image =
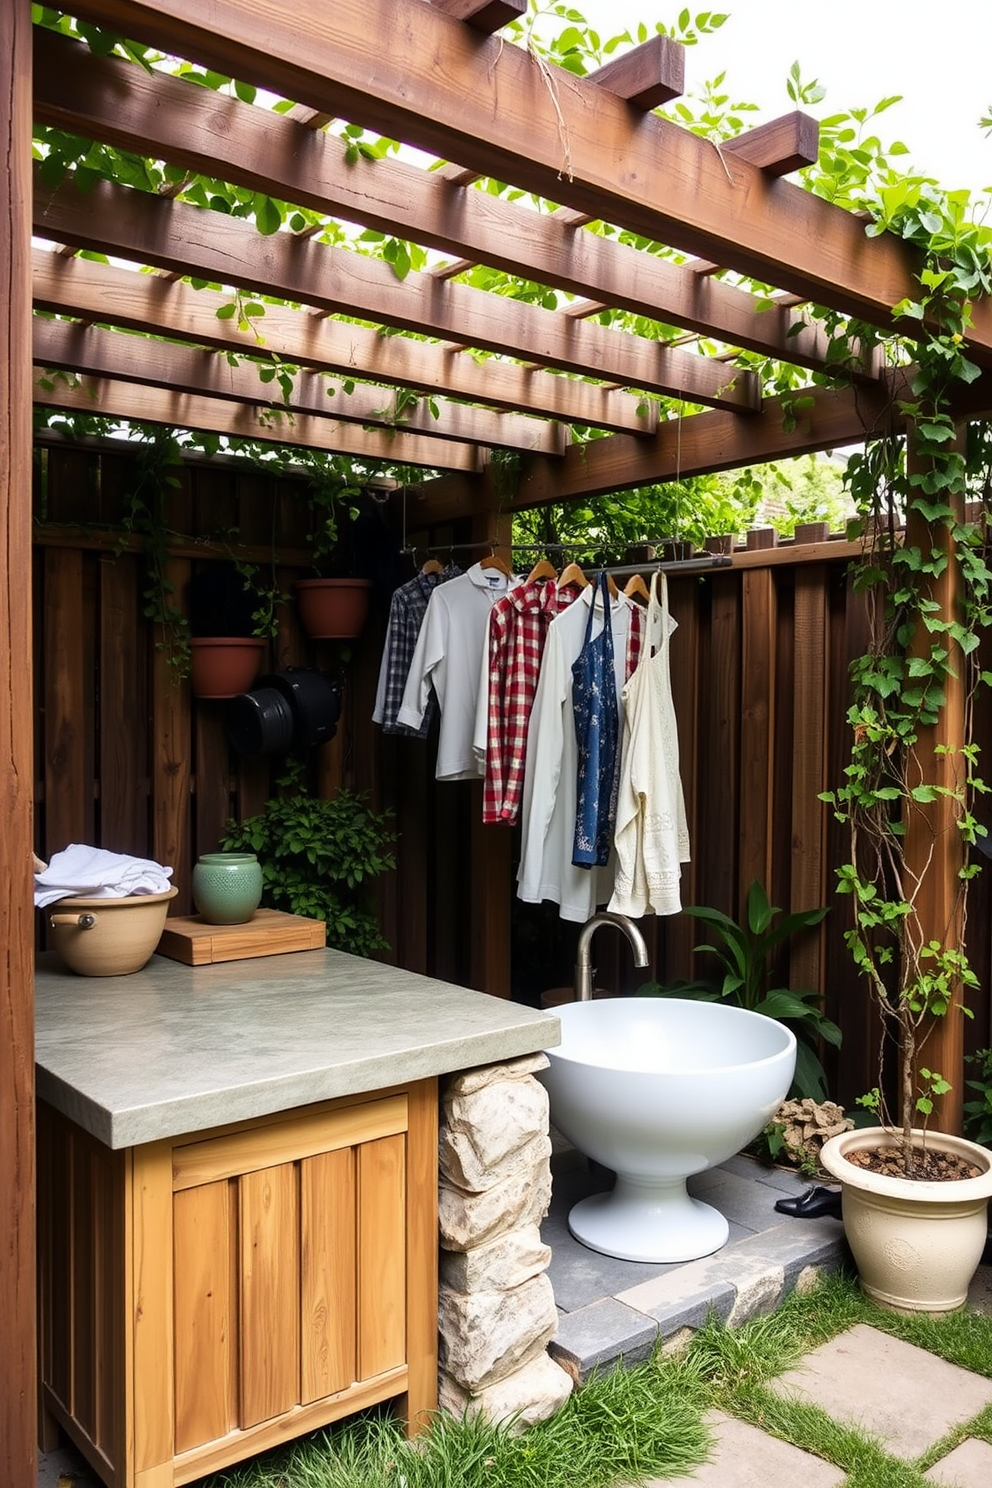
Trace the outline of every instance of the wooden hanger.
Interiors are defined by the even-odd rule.
[[[526,583],[531,584],[544,579],[556,580],[558,576],[557,571],[547,559],[541,559],[534,566],[527,577]]]
[[[421,575],[426,576],[443,573],[444,568],[441,562],[435,557],[430,557],[425,560],[420,570]]]
[[[643,600],[646,604],[650,599],[650,593],[643,577],[639,574],[634,574],[629,579],[624,588],[624,595],[629,598]]]
[[[558,579],[557,586],[559,590],[570,585],[580,588],[589,587],[589,580],[579,565],[575,562],[570,562],[565,568]]]
[[[508,578],[512,577],[512,571],[504,559],[495,553],[491,553],[480,561],[480,567],[484,570],[497,570]]]

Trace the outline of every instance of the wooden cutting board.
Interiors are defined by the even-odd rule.
[[[157,949],[157,953],[193,966],[325,947],[326,927],[324,922],[270,909],[258,909],[249,922],[235,925],[216,925],[205,922],[200,916],[168,918]]]

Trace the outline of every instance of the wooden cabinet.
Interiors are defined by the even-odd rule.
[[[110,1488],[172,1488],[384,1399],[397,1398],[413,1431],[436,1404],[437,1350],[436,1081],[430,1080],[119,1151],[110,1150],[48,1106],[39,1111],[40,1349],[44,1416],[66,1429]]]

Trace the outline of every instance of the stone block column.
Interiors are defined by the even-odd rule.
[[[458,1416],[469,1410],[495,1422],[513,1417],[519,1429],[550,1417],[570,1395],[572,1378],[548,1356],[547,1346],[557,1331],[557,1312],[547,1268],[552,1252],[541,1240],[539,1226],[550,1204],[551,1182],[547,1092],[533,1074],[548,1064],[543,1053],[454,1075],[443,1088],[439,1148],[440,1291],[439,1296],[440,1363],[439,1402]]]

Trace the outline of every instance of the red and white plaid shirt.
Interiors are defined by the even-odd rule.
[[[497,600],[490,615],[488,634],[488,717],[483,812],[483,823],[516,823],[522,795],[528,730],[549,623],[573,602],[578,591],[571,586],[559,590],[554,579],[520,584]],[[627,642],[626,675],[629,679],[639,660],[643,630],[643,614],[639,606],[633,604]]]

